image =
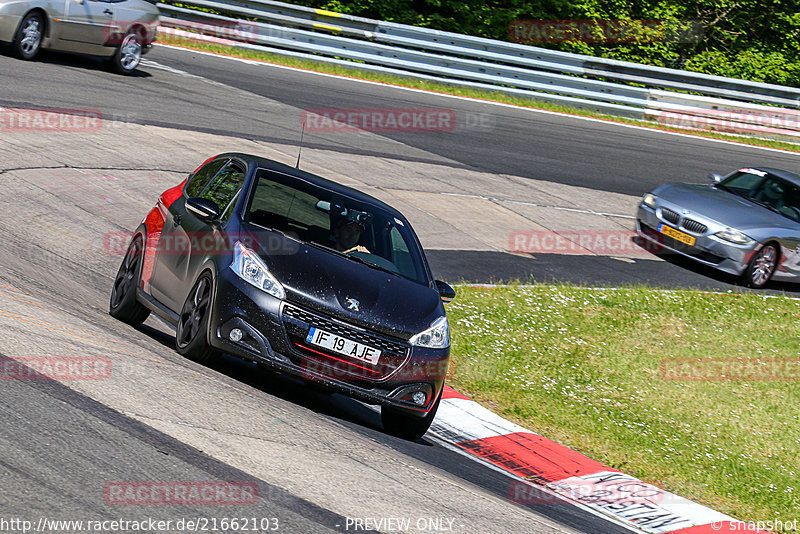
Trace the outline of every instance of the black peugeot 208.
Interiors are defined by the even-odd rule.
[[[320,177],[267,159],[229,152],[207,160],[181,184],[164,192],[134,233],[112,288],[110,315],[136,326],[154,312],[176,326],[176,351],[197,362],[208,362],[223,352],[245,358],[282,373],[291,374],[371,404],[380,405],[383,425],[387,432],[410,439],[421,437],[431,424],[440,401],[449,362],[450,334],[443,303],[455,297],[452,287],[433,278],[417,236],[401,213],[371,196]]]

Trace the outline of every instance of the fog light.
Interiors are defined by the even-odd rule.
[[[422,406],[424,406],[427,398],[424,392],[418,391],[412,394],[412,401],[416,404]]]
[[[235,328],[230,331],[229,337],[232,342],[239,342],[243,337],[243,331],[237,328]]]

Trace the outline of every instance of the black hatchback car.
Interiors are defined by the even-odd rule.
[[[207,160],[181,184],[164,192],[135,232],[115,279],[110,300],[110,315],[136,326],[154,312],[176,326],[176,351],[197,362],[207,362],[224,351],[381,407],[382,422],[387,432],[413,440],[425,434],[433,419],[440,401],[449,362],[450,334],[443,303],[455,297],[452,287],[433,278],[417,236],[401,213],[373,197],[309,173],[267,159],[231,152]]]

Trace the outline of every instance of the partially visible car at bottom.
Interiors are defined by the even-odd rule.
[[[716,174],[709,175],[714,183],[708,184],[677,183],[662,185],[645,194],[638,207],[636,229],[639,236],[671,251],[729,274],[740,276],[747,285],[760,289],[773,278],[795,282],[800,274],[800,178],[797,174],[768,167],[750,167],[737,170],[724,177]]]
[[[128,74],[134,71],[140,63],[142,55],[148,52],[156,38],[159,15],[158,9],[151,3],[144,0],[0,0],[0,41],[10,43],[13,53],[21,59],[33,59],[42,48],[106,57],[110,65],[119,73]]]
[[[110,315],[136,326],[154,312],[176,326],[176,351],[190,359],[205,363],[224,352],[381,407],[382,422],[387,432],[413,440],[425,434],[439,406],[449,362],[450,332],[443,304],[456,296],[451,286],[434,279],[419,241],[407,219],[395,209],[367,194],[265,158],[231,152],[207,160],[181,184],[164,192],[135,231],[115,279],[110,300]]]

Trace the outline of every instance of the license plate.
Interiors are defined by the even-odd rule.
[[[691,246],[695,245],[696,238],[662,223],[658,227],[659,232],[676,240]]]
[[[369,363],[373,365],[377,364],[381,354],[381,350],[374,348],[314,327],[311,327],[309,332],[306,338],[306,342],[329,350],[336,353]]]

